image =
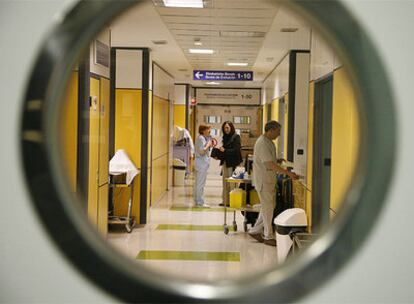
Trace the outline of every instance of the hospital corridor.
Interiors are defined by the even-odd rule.
[[[321,233],[329,229],[342,207],[344,196],[356,168],[361,138],[358,106],[353,81],[346,66],[335,51],[335,45],[328,42],[306,21],[282,3],[216,0],[202,3],[196,8],[192,3],[174,5],[164,1],[144,1],[141,5],[133,6],[100,31],[70,73],[61,114],[62,119],[60,124],[62,163],[73,195],[77,197],[90,223],[108,245],[137,264],[165,276],[198,282],[214,283],[251,277],[279,267],[300,255]],[[261,138],[265,139],[276,167],[274,174],[260,173],[271,169],[258,166],[255,173],[256,144]],[[261,197],[265,197],[254,176],[265,175],[271,197],[264,204],[271,204],[270,211],[263,211]],[[272,136],[266,125],[274,120],[279,128],[277,136]],[[261,232],[254,228],[259,218],[264,220]],[[151,24],[143,29],[144,20]]]

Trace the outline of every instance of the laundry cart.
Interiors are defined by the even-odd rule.
[[[174,158],[173,161],[173,185],[176,186],[184,186],[185,184],[185,178],[187,166],[185,162],[177,158]]]
[[[110,186],[112,189],[112,206],[115,206],[115,189],[120,188],[129,189],[130,193],[128,203],[127,214],[122,216],[110,215],[108,217],[108,224],[118,224],[125,225],[126,231],[129,233],[131,233],[136,223],[135,217],[132,214],[132,209],[134,201],[134,179],[140,172],[131,161],[128,156],[124,150],[118,150],[110,161],[109,173],[110,175]]]

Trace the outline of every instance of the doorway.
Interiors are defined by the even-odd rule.
[[[313,135],[314,139],[313,152],[313,172],[312,195],[312,231],[317,232],[329,221],[330,199],[331,156],[332,130],[332,108],[333,86],[333,77],[331,75],[322,79],[315,83],[314,104],[314,124]]]

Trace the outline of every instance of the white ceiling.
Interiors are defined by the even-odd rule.
[[[112,40],[112,46],[150,47],[152,58],[175,78],[176,83],[190,83],[194,86],[206,86],[205,81],[192,81],[192,71],[196,69],[209,70],[245,70],[254,72],[254,81],[222,81],[220,87],[261,87],[264,79],[273,69],[290,49],[310,49],[310,28],[298,18],[275,2],[264,0],[211,0],[205,1],[205,8],[165,8],[162,0],[148,1],[136,7],[131,9],[111,24]],[[188,48],[207,48],[215,50],[213,55],[189,54]],[[228,67],[226,62],[248,62],[248,67]],[[297,28],[297,32],[281,32],[281,28]],[[157,46],[153,41],[165,40],[166,44]],[[196,40],[202,43],[202,46],[193,45]]]

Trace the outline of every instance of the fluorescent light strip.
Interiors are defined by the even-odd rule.
[[[240,63],[234,62],[230,62],[226,64],[229,66],[246,66],[249,64],[247,63]]]
[[[219,85],[222,83],[214,82],[208,82],[205,84],[210,85]]]
[[[203,8],[203,0],[163,0],[165,6],[168,7],[172,7],[191,8]]]
[[[196,54],[213,54],[214,52],[214,50],[210,49],[189,49],[189,53]]]

